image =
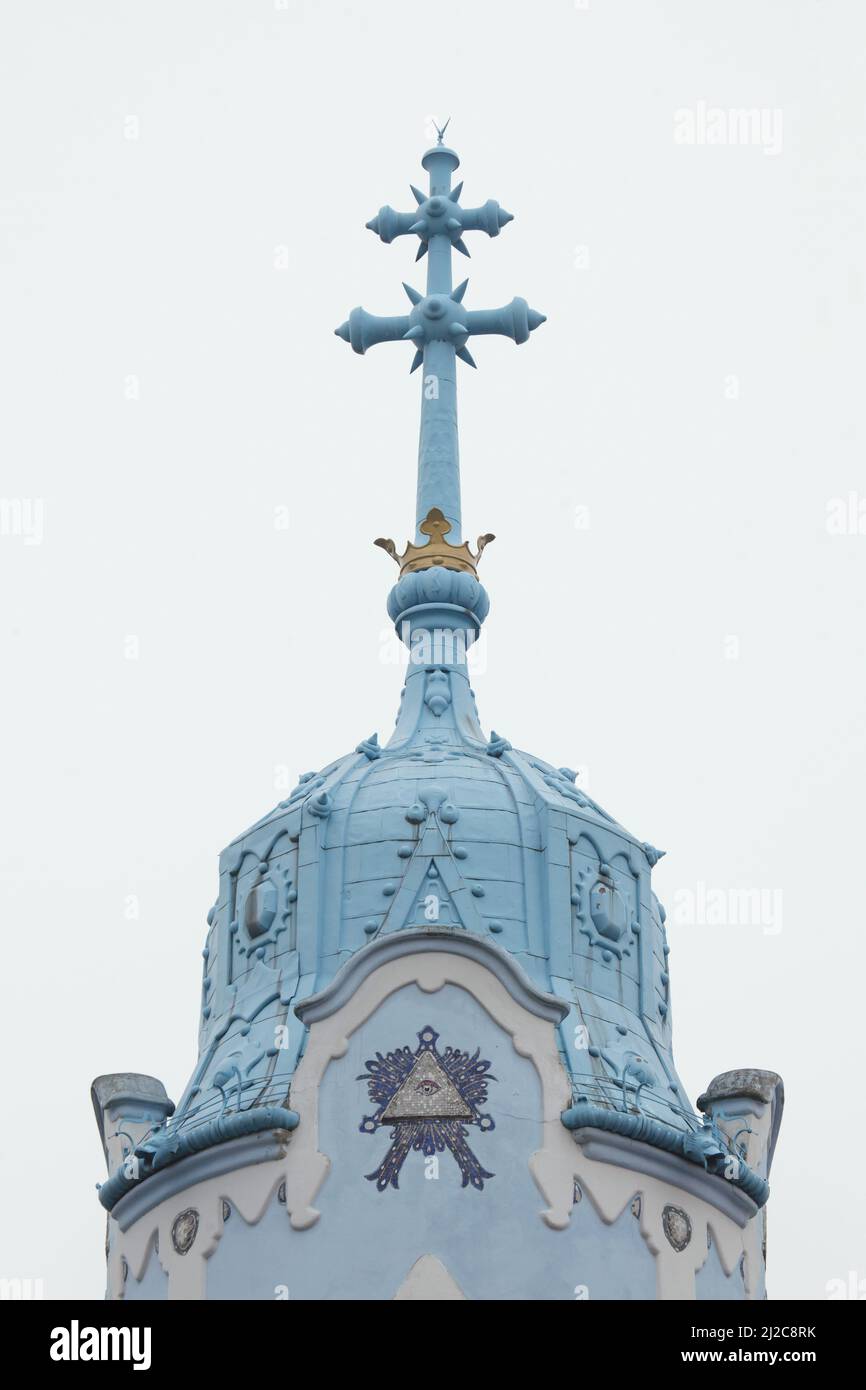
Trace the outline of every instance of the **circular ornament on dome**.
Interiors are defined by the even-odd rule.
[[[173,1247],[178,1254],[183,1255],[188,1253],[195,1241],[199,1224],[199,1212],[192,1207],[183,1211],[175,1218],[171,1230],[171,1236]]]
[[[681,1252],[687,1247],[691,1239],[692,1229],[690,1218],[684,1210],[673,1205],[666,1205],[663,1210],[662,1217],[663,1227],[666,1238],[675,1251]]]

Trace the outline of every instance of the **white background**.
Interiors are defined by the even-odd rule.
[[[3,734],[2,1276],[43,1278],[47,1296],[103,1296],[103,1215],[93,1187],[105,1174],[87,1089],[94,1074],[132,1068],[159,1076],[176,1099],[194,1064],[205,915],[217,891],[217,851],[312,770],[392,725],[401,681],[387,644],[384,599],[395,572],[371,538],[411,534],[420,378],[408,376],[410,346],[384,345],[360,360],[332,332],[353,305],[404,313],[403,278],[424,286],[412,238],[384,247],[363,226],[383,202],[409,211],[432,115],[451,121],[469,206],[496,196],[516,217],[495,243],[473,234],[468,307],[493,307],[520,293],[550,318],[526,346],[485,338],[459,380],[466,533],[497,532],[482,569],[493,603],[477,690],[483,723],[555,764],[579,767],[594,796],[633,832],[670,851],[653,876],[669,914],[676,1057],[693,1098],[719,1070],[750,1065],[781,1071],[788,1091],[769,1214],[770,1295],[825,1298],[829,1281],[866,1276],[862,1194],[864,639],[864,533],[834,534],[832,500],[865,491],[861,408],[864,337],[864,9],[857,3],[775,0],[411,4],[292,0],[115,0],[28,4],[6,5],[1,29],[2,497],[44,504],[42,544],[30,544],[10,509],[0,542]],[[782,148],[677,143],[677,113],[700,106],[781,112]],[[782,916],[741,926],[677,923],[672,907],[696,888],[781,890]]]

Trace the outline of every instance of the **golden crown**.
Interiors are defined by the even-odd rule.
[[[459,545],[450,544],[444,537],[452,529],[452,525],[439,508],[434,507],[428,513],[419,530],[430,538],[424,545],[419,546],[409,543],[401,556],[392,539],[379,538],[373,543],[386,550],[400,566],[400,576],[435,566],[439,566],[470,573],[477,578],[477,564],[486,545],[496,538],[490,532],[477,538],[477,553],[473,553],[466,542]]]

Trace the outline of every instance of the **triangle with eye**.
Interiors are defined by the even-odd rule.
[[[447,1076],[433,1052],[425,1049],[418,1055],[411,1070],[391,1099],[380,1118],[381,1123],[386,1124],[409,1119],[473,1119],[473,1113],[454,1084]]]

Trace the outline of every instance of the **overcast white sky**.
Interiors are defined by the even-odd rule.
[[[48,1296],[103,1296],[103,1218],[94,1187],[105,1174],[87,1089],[94,1074],[130,1068],[158,1075],[177,1098],[194,1064],[205,915],[217,891],[217,852],[308,771],[392,726],[401,680],[384,638],[392,564],[370,540],[411,534],[420,382],[401,344],[356,357],[332,332],[353,305],[402,313],[401,278],[424,284],[408,238],[385,248],[363,226],[383,202],[408,210],[431,115],[447,117],[471,205],[495,196],[516,216],[496,242],[473,236],[467,305],[491,308],[520,293],[549,317],[527,346],[486,338],[459,383],[466,534],[497,533],[483,565],[493,606],[476,687],[483,724],[558,765],[581,767],[595,797],[632,831],[669,851],[653,877],[669,913],[676,1058],[693,1099],[718,1071],[745,1065],[780,1070],[789,1096],[774,1172],[769,1222],[769,1294],[822,1299],[830,1280],[866,1277],[863,1187],[863,840],[866,509],[863,439],[866,13],[858,2],[618,0],[414,4],[326,0],[18,1],[0,21],[2,460],[2,876],[4,945],[1,1275],[43,1278]],[[746,926],[702,922],[701,884],[727,909],[739,889],[764,890],[767,909]],[[729,116],[740,108],[758,113],[747,130]]]

